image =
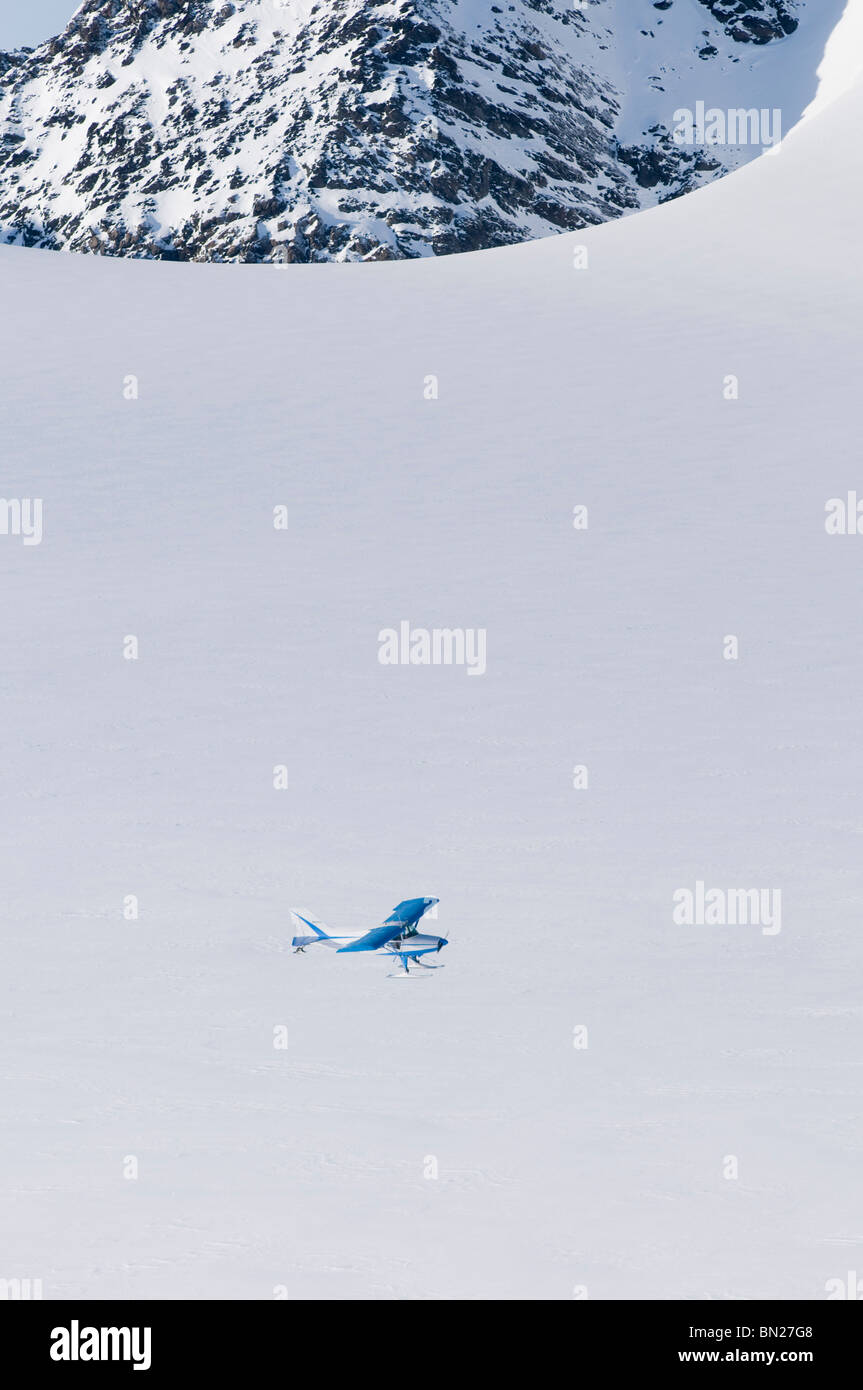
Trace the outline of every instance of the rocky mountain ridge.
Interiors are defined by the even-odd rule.
[[[0,240],[45,248],[171,259],[263,261],[368,260],[443,254],[516,242],[597,223],[681,194],[734,167],[757,151],[680,146],[671,134],[675,101],[714,92],[774,106],[776,63],[764,72],[757,55],[781,47],[791,64],[806,0],[508,0],[121,0],[85,0],[62,33],[34,51],[0,54]]]

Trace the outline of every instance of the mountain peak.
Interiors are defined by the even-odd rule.
[[[200,260],[359,260],[437,254],[500,245],[597,223],[687,191],[757,152],[680,147],[670,137],[671,117],[680,94],[719,93],[730,74],[734,91],[766,96],[755,53],[774,39],[794,35],[804,0],[700,0],[700,9],[679,0],[643,0],[644,28],[633,28],[631,0],[595,0],[581,8],[557,0],[266,0],[84,0],[62,34],[33,52],[0,58],[0,238],[24,244],[104,253]]]

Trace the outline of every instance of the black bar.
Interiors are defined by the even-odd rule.
[[[396,1375],[396,1362],[386,1367],[390,1352],[405,1372],[452,1377],[463,1354],[456,1348],[470,1349],[471,1362],[489,1357],[489,1367],[512,1351],[534,1352],[537,1370],[551,1356],[563,1356],[575,1381],[591,1374],[691,1372],[796,1367],[822,1376],[856,1363],[861,1335],[860,1309],[845,1302],[554,1302],[274,1302],[152,1302],[20,1301],[0,1304],[0,1331],[7,1374],[11,1357],[20,1374],[51,1372],[52,1378],[128,1374],[145,1384],[185,1373],[227,1382],[266,1367],[290,1380],[312,1361],[319,1363],[315,1376]],[[107,1359],[83,1359],[93,1349]]]

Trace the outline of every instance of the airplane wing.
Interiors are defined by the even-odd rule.
[[[401,928],[386,924],[369,932],[347,945],[339,948],[339,953],[346,953],[372,951],[379,949],[393,939],[401,935]]]
[[[384,924],[374,929],[347,945],[339,948],[340,953],[364,952],[378,950],[392,940],[401,938],[410,934],[426,911],[439,900],[430,898],[405,900],[395,908]]]

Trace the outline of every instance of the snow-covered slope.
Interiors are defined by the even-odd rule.
[[[31,53],[0,55],[0,238],[32,245],[123,255],[204,260],[356,260],[428,255],[500,245],[594,224],[692,189],[760,152],[759,142],[683,146],[672,139],[675,110],[706,107],[780,110],[787,131],[813,96],[815,70],[842,0],[665,0],[518,0],[501,5],[469,0],[86,0],[61,36]]]
[[[676,203],[595,230],[480,254],[376,266],[255,268],[128,263],[0,249],[6,351],[0,396],[6,498],[44,499],[42,545],[0,536],[4,923],[0,949],[2,1277],[42,1278],[46,1296],[425,1298],[712,1297],[816,1297],[861,1264],[861,963],[860,537],[826,534],[824,502],[861,487],[858,429],[862,91],[860,86],[791,135],[780,153]],[[288,954],[292,902],[336,925],[370,925],[411,894],[438,896],[447,968],[419,981],[388,981],[383,962]],[[488,672],[378,664],[378,633],[402,621],[488,629]],[[782,890],[782,930],[675,925],[671,895],[697,883]],[[289,530],[273,529],[273,507],[289,506]],[[573,790],[574,765],[588,766],[589,789]],[[589,507],[589,529],[573,530],[575,505]],[[289,767],[289,790],[272,789],[278,764]],[[722,659],[727,636],[739,638],[739,661]]]

